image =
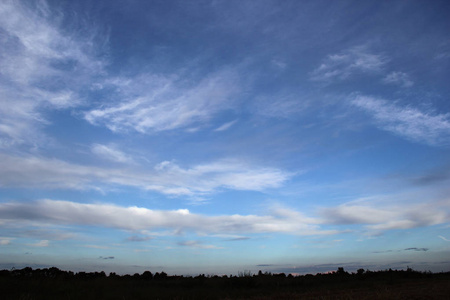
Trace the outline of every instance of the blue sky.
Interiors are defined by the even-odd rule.
[[[379,269],[412,267],[419,270],[448,271],[450,267],[450,70],[450,4],[446,1],[0,1],[0,268],[57,266],[61,269],[126,273],[163,270],[170,274],[235,274],[243,270],[297,273],[327,272],[343,265],[348,271],[360,268]]]

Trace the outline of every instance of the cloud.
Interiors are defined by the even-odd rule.
[[[407,106],[403,107],[382,99],[378,99],[374,97],[357,95],[351,102],[351,104],[371,114],[381,128],[414,141],[425,143],[431,145],[450,144],[450,116],[447,114],[435,114],[424,112],[416,108]]]
[[[450,180],[450,172],[449,165],[443,165],[438,168],[429,171],[425,174],[421,176],[413,177],[411,180],[413,184],[418,185],[432,185],[438,183],[445,183],[445,182]]]
[[[182,195],[193,196],[204,195],[220,191],[222,189],[261,191],[270,188],[276,188],[281,186],[290,178],[292,174],[273,168],[255,167],[237,160],[223,160],[195,166],[188,168],[183,168],[172,162],[166,161],[146,170],[138,169],[104,168],[79,165],[55,159],[51,159],[29,156],[14,156],[0,153],[2,164],[0,171],[0,185],[4,187],[45,188],[94,189],[101,189],[110,186],[126,186],[159,192],[164,194],[176,196]]]
[[[445,241],[450,242],[450,239],[446,239],[448,238],[441,236],[437,236],[440,238]]]
[[[67,201],[47,200],[41,200],[36,202],[24,203],[0,203],[0,220],[5,223],[19,225],[33,224],[78,225],[96,226],[134,231],[139,230],[170,229],[175,231],[186,230],[194,231],[200,234],[221,234],[266,233],[275,232],[299,235],[318,235],[339,233],[335,230],[321,230],[317,224],[310,224],[303,219],[299,217],[299,213],[288,216],[266,215],[229,215],[209,216],[192,213],[188,209],[170,210],[154,210],[134,206],[128,207],[106,204],[84,204]]]
[[[429,248],[423,248],[411,247],[409,248],[408,248],[400,250],[395,250],[395,251],[395,252],[409,251],[425,252],[429,250]],[[389,253],[394,252],[394,251],[394,250],[383,250],[385,251],[374,251],[371,253],[377,253],[375,254],[384,253]]]
[[[448,212],[448,207],[444,205],[440,207],[436,202],[431,210],[431,205],[422,204],[410,205],[406,207],[399,204],[395,205],[389,205],[379,209],[369,205],[357,205],[350,203],[331,208],[325,208],[320,211],[325,223],[338,224],[342,225],[347,224],[365,224],[365,227],[370,230],[381,231],[396,229],[406,229],[445,223],[450,221],[450,216]]]
[[[128,238],[127,237],[127,241],[134,242],[140,242],[147,241],[152,239],[152,237],[142,236],[132,236]]]
[[[395,212],[384,209],[379,209],[368,206],[356,205],[345,205],[345,204],[337,207],[324,209],[323,212],[324,216],[333,223],[340,224],[372,224],[386,222],[392,219],[398,215]]]
[[[106,107],[101,107],[85,112],[85,119],[92,124],[105,126],[115,132],[133,130],[143,133],[156,132],[176,129],[196,125],[200,125],[208,120],[219,111],[231,108],[236,101],[237,96],[241,89],[241,84],[236,70],[225,69],[190,82],[183,80],[178,76],[158,76],[151,74],[142,74],[134,78],[122,78],[109,81],[118,92],[116,103]]]
[[[225,240],[228,241],[239,241],[248,240],[251,238],[249,237],[235,237],[237,238],[232,238]]]
[[[384,253],[390,253],[395,251],[391,250],[385,250],[383,251],[374,251],[371,253],[377,253],[375,254]]]
[[[430,205],[422,204],[408,207],[392,206],[381,209],[361,205],[353,206],[349,204],[320,210],[321,218],[308,217],[299,212],[292,210],[269,209],[266,215],[222,215],[210,216],[193,213],[186,209],[170,210],[153,210],[146,208],[133,206],[125,207],[109,204],[85,204],[67,201],[49,200],[40,200],[33,202],[24,203],[14,202],[0,204],[0,221],[6,226],[13,224],[17,228],[24,226],[74,225],[95,226],[130,231],[139,231],[166,230],[165,235],[176,235],[180,232],[194,232],[200,236],[208,235],[226,238],[228,240],[244,240],[248,234],[281,233],[306,236],[311,235],[330,235],[345,232],[345,230],[328,229],[323,227],[331,225],[362,224],[369,231],[384,231],[396,229],[405,229],[442,224],[450,221],[450,217],[447,211],[449,207],[440,207],[436,204],[434,209],[430,210]],[[131,237],[129,241],[144,241],[142,237]],[[88,247],[107,249],[103,246],[88,245]],[[184,246],[199,246],[189,241]],[[340,242],[340,239],[332,242]]]
[[[29,246],[38,247],[48,247],[49,245],[49,240],[42,240],[38,242],[33,244],[28,244]]]
[[[24,4],[20,1],[0,1],[0,26],[2,50],[0,57],[0,147],[5,148],[17,144],[26,143],[37,144],[42,143],[43,136],[39,131],[39,126],[44,126],[49,123],[42,112],[46,110],[54,110],[70,108],[80,104],[79,90],[89,86],[93,75],[101,71],[103,67],[103,62],[96,58],[93,48],[96,39],[95,35],[85,32],[84,36],[75,36],[59,28],[62,22],[61,15],[53,12],[47,6],[45,1],[40,1]]]
[[[186,241],[182,242],[179,242],[178,245],[180,246],[184,246],[192,248],[203,249],[223,249],[223,247],[220,247],[212,245],[206,245],[201,243],[197,241]]]
[[[214,130],[215,131],[223,131],[227,130],[234,125],[237,121],[238,120],[235,120],[225,123]]]
[[[4,237],[0,237],[0,246],[10,245],[11,243],[11,241],[13,238]]]
[[[428,248],[421,248],[413,247],[411,248],[407,248],[403,250],[408,251],[423,251],[425,252],[429,250]]]
[[[276,266],[273,264],[260,264],[256,265],[256,267],[267,267]]]
[[[91,151],[95,154],[102,158],[116,162],[123,163],[132,163],[133,159],[132,158],[116,148],[115,146],[110,146],[99,144],[93,144],[91,147]]]
[[[314,81],[330,82],[337,80],[343,80],[359,73],[377,73],[381,71],[387,60],[384,56],[370,53],[366,46],[356,46],[338,54],[328,55],[321,65],[310,74],[310,79]]]
[[[100,256],[99,259],[108,260],[112,260],[116,258],[114,256],[110,256],[106,257]]]
[[[43,227],[45,228],[41,228],[37,229],[35,228],[17,232],[15,230],[16,236],[22,237],[33,238],[39,238],[43,240],[58,240],[58,241],[70,239],[71,239],[77,236],[73,233],[68,233],[61,230],[50,229]]]
[[[83,245],[83,247],[97,249],[108,249],[111,247],[106,246],[94,245]]]
[[[403,72],[390,72],[383,80],[384,82],[390,84],[396,84],[405,87],[410,87],[414,85],[413,81],[409,78],[409,75]]]
[[[249,237],[240,235],[228,234],[212,234],[214,235],[209,235],[216,238],[220,238],[224,240],[225,241],[235,241],[248,240],[251,238]]]

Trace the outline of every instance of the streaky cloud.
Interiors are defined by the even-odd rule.
[[[215,131],[225,131],[232,127],[237,121],[238,120],[234,120],[223,124],[214,130]]]
[[[412,204],[405,208],[399,204],[393,205],[386,205],[382,208],[377,208],[372,205],[357,205],[350,203],[333,207],[325,208],[320,211],[325,223],[338,224],[342,225],[349,224],[361,224],[371,231],[385,231],[397,229],[407,229],[442,224],[450,221],[450,215],[448,212],[448,204],[444,203],[442,204],[434,203],[432,210],[427,204]]]
[[[128,155],[118,149],[113,145],[93,144],[91,147],[91,151],[95,154],[102,158],[121,163],[132,163],[133,159]]]
[[[370,96],[357,95],[350,103],[372,115],[378,125],[383,129],[404,137],[410,140],[436,146],[443,145],[450,145],[450,115],[446,114],[437,114],[429,112],[425,112],[410,106],[401,106],[395,103],[390,102],[386,100]]]
[[[382,80],[386,83],[391,84],[396,84],[405,87],[410,87],[414,85],[414,82],[410,79],[409,75],[403,72],[402,72],[395,71],[390,73]]]
[[[0,148],[8,148],[18,144],[30,144],[35,145],[46,144],[45,134],[40,131],[40,127],[50,124],[43,111],[60,110],[78,106],[82,103],[81,91],[89,88],[93,76],[102,72],[104,63],[95,52],[94,47],[97,43],[98,35],[94,34],[77,35],[62,29],[61,18],[57,17],[58,13],[51,10],[45,1],[37,1],[33,3],[27,3],[20,1],[1,1],[0,6],[0,29],[2,33],[2,54],[0,58],[0,73],[2,77],[0,81]]]
[[[109,81],[111,85],[119,88],[118,100],[110,106],[93,109],[85,113],[85,119],[92,124],[105,126],[114,132],[125,132],[131,130],[143,133],[151,133],[172,130],[200,125],[212,118],[217,112],[233,107],[241,89],[238,72],[231,67],[205,76],[193,82],[187,82],[174,75],[170,76],[147,74],[142,74],[135,78],[121,78]]]
[[[84,204],[68,201],[50,200],[46,199],[27,203],[0,203],[0,220],[6,224],[10,223],[26,225],[28,224],[81,225],[97,226],[131,231],[159,229],[188,230],[207,234],[266,233],[275,232],[299,235],[323,235],[339,233],[334,230],[324,230],[315,224],[309,224],[303,220],[292,216],[283,217],[271,215],[231,215],[209,216],[192,213],[188,209],[170,210],[153,210],[137,206],[125,207],[108,204]]]
[[[144,168],[104,168],[74,164],[61,160],[30,156],[17,156],[0,153],[0,157],[3,163],[0,172],[0,185],[4,187],[47,188],[59,188],[83,190],[92,189],[102,190],[112,186],[127,186],[174,196],[197,196],[219,192],[223,189],[261,191],[266,189],[280,187],[291,177],[290,173],[278,169],[272,168],[253,166],[237,160],[222,160],[206,164],[197,165],[190,168],[183,168],[172,162],[165,161],[153,167]],[[122,155],[115,152],[114,155]]]
[[[178,245],[181,246],[192,248],[201,249],[223,249],[223,247],[220,247],[213,245],[204,244],[200,242],[192,240],[189,241],[179,242]]]
[[[373,54],[366,45],[353,47],[336,54],[330,54],[323,61],[320,66],[315,69],[310,75],[310,79],[314,81],[326,82],[330,83],[337,80],[344,80],[357,74],[366,73],[379,73],[388,60],[383,55],[379,54]]]

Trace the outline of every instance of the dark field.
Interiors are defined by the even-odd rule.
[[[32,270],[30,267],[19,270],[6,270],[0,271],[0,299],[144,299],[450,299],[450,272],[442,273],[419,272],[409,269],[405,271],[379,271],[375,272],[360,270],[356,273],[348,273],[341,268],[330,274],[322,274],[298,276],[287,276],[283,273],[279,274],[261,273],[254,275],[246,273],[231,277],[208,276],[200,275],[195,277],[169,276],[163,272],[153,274],[147,271],[141,274],[118,276],[113,273],[108,276],[103,272],[87,273],[82,272],[76,273],[62,271],[56,268]]]

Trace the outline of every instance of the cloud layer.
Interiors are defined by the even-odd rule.
[[[199,165],[189,168],[183,168],[172,162],[165,161],[145,170],[125,168],[103,168],[73,164],[60,160],[26,156],[25,157],[0,154],[3,166],[0,172],[0,185],[4,187],[44,188],[83,189],[102,189],[112,185],[134,187],[146,190],[156,191],[168,195],[180,195],[195,196],[205,195],[225,189],[260,191],[270,188],[279,187],[291,177],[289,173],[273,168],[255,167],[237,160],[225,160]],[[113,158],[123,160],[124,156],[118,152],[98,145],[93,148],[103,152],[107,151]]]
[[[6,203],[0,204],[0,219],[4,222],[12,222],[16,224],[27,224],[32,223],[70,225],[89,225],[135,231],[136,230],[154,230],[159,229],[190,230],[195,232],[212,234],[219,233],[259,233],[282,232],[303,235],[336,233],[336,231],[330,231],[320,230],[317,225],[307,223],[314,219],[306,218],[298,213],[292,212],[282,215],[278,214],[262,216],[254,215],[232,215],[208,216],[192,213],[185,209],[162,211],[133,206],[129,207],[123,207],[107,204],[84,204],[66,201],[46,200],[41,200],[36,202],[26,203]],[[190,243],[185,243],[184,246],[200,246]]]
[[[369,205],[356,205],[348,204],[319,210],[320,217],[309,217],[297,211],[280,207],[272,207],[267,215],[223,215],[211,216],[192,213],[188,209],[168,210],[154,210],[135,206],[125,207],[109,204],[85,204],[68,201],[48,200],[23,203],[0,203],[0,219],[3,225],[12,224],[27,226],[31,224],[64,225],[88,225],[132,231],[148,232],[154,230],[168,229],[174,232],[192,231],[198,234],[208,234],[220,237],[231,237],[235,240],[246,240],[241,234],[276,233],[284,233],[298,235],[326,235],[350,232],[345,226],[355,224],[364,225],[368,232],[379,232],[396,229],[407,229],[442,224],[450,221],[449,205],[443,205],[432,210],[424,210],[425,205],[416,205],[403,209],[396,207],[375,208]],[[205,246],[186,241],[182,246],[201,247]],[[132,237],[129,241],[142,241],[149,239],[145,237]],[[334,230],[327,227],[334,226]]]

